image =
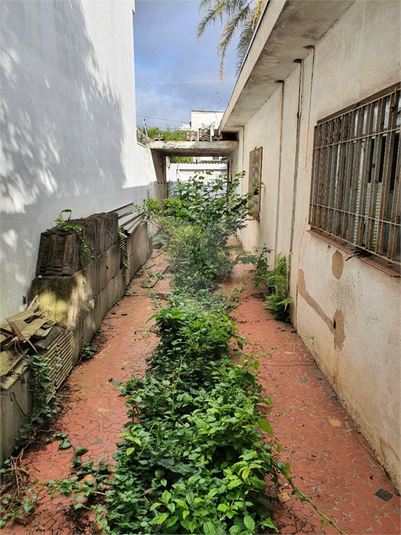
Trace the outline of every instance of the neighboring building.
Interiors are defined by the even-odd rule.
[[[227,159],[220,156],[206,156],[194,156],[191,163],[171,163],[167,162],[167,179],[170,184],[180,180],[186,180],[196,175],[200,176],[208,173],[211,179],[227,174]],[[195,132],[199,140],[200,134],[206,130],[208,133],[209,141],[211,141],[220,124],[223,115],[223,111],[207,111],[191,110],[191,122],[186,129],[184,124],[179,130],[191,130]]]
[[[211,141],[221,122],[222,117],[224,112],[220,111],[211,111],[191,110],[191,130],[198,132],[198,138],[201,139],[202,132],[208,131],[209,135],[209,140]],[[208,161],[217,161],[221,158],[217,157],[200,157],[194,158],[194,162],[200,163]]]
[[[400,81],[400,1],[348,0],[314,1],[270,0],[266,6],[222,121],[219,131],[238,135],[239,149],[230,159],[231,172],[247,171],[242,191],[250,191],[251,183],[260,180],[263,184],[257,204],[258,214],[240,236],[246,248],[265,245],[273,249],[270,264],[278,253],[289,255],[291,263],[290,290],[293,300],[291,315],[294,326],[381,462],[399,489],[401,484],[400,469],[400,354],[400,128],[401,116]]]
[[[152,167],[144,147],[136,145],[133,22],[134,0],[113,0],[29,1],[1,0],[0,5],[1,83],[0,106],[1,141],[0,150],[1,196],[1,262],[0,266],[1,306],[1,321],[24,308],[30,285],[35,273],[40,235],[45,229],[52,227],[63,209],[71,209],[73,219],[99,212],[107,212],[133,201],[138,202],[147,195]]]
[[[183,131],[190,130],[191,126],[190,123],[184,123],[180,128],[179,126],[179,130]]]
[[[218,128],[224,113],[223,111],[209,111],[195,110],[191,110],[191,121],[190,125],[192,130],[198,130],[201,128],[209,128],[213,130]]]
[[[227,175],[227,163],[226,159],[221,159],[219,156],[214,162],[212,156],[210,160],[203,161],[199,158],[200,162],[186,163],[171,163],[168,168],[167,178],[169,183],[177,182],[177,180],[184,181],[194,177],[195,176],[206,176],[213,180],[222,175]]]

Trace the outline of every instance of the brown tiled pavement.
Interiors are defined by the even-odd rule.
[[[260,362],[259,377],[266,395],[271,395],[274,403],[269,415],[277,439],[283,447],[282,459],[290,462],[294,481],[301,491],[309,495],[323,512],[332,518],[347,535],[370,534],[396,535],[400,533],[400,498],[355,426],[348,416],[291,325],[273,320],[263,301],[250,282],[246,267],[238,265],[228,286],[247,285],[236,312],[240,333],[249,339],[244,352],[252,351]],[[144,276],[132,282],[124,299],[108,313],[100,330],[107,341],[100,353],[74,370],[67,382],[69,392],[63,412],[57,421],[57,431],[66,433],[74,446],[89,447],[87,458],[95,459],[104,455],[110,460],[126,417],[126,409],[117,389],[119,382],[127,380],[132,374],[142,375],[146,367],[146,356],[157,344],[156,336],[150,332],[152,322],[146,322],[156,309],[147,289],[142,288]],[[25,523],[4,527],[3,533],[16,535],[29,534],[68,535],[91,532],[90,524],[79,529],[70,519],[68,500],[46,496],[33,514],[24,519]],[[281,534],[310,533],[338,533],[336,529],[320,522],[320,518],[308,504],[290,496],[290,488],[285,486],[279,489],[284,502],[275,506],[274,519]],[[26,455],[22,466],[35,475],[39,481],[70,476],[71,449],[57,450],[59,442],[54,441]],[[162,272],[167,263],[157,254],[147,262],[152,271]],[[151,290],[163,297],[168,291],[166,280],[160,280]],[[378,497],[386,490],[385,500]]]
[[[252,283],[248,282],[236,312],[239,331],[249,342],[243,352],[251,351],[259,361],[259,379],[263,387],[263,394],[271,396],[273,403],[268,418],[273,427],[275,437],[283,447],[282,460],[290,463],[295,485],[304,493],[311,497],[320,510],[332,518],[347,535],[366,534],[400,534],[400,499],[384,471],[375,459],[368,445],[347,414],[323,375],[291,325],[274,320],[264,305],[264,301],[253,287]],[[306,533],[339,533],[326,523],[322,526],[319,518],[310,505],[292,496],[288,485],[279,490],[284,499],[291,498],[276,509],[273,517],[281,534]],[[250,279],[243,266],[238,266],[234,272],[231,283],[239,286]],[[382,495],[382,491],[387,491],[387,502],[375,495]]]

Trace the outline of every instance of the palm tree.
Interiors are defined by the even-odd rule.
[[[266,0],[200,0],[199,11],[204,10],[205,14],[198,26],[198,40],[202,37],[207,27],[218,20],[224,23],[217,48],[220,61],[219,69],[220,79],[224,79],[224,68],[227,52],[236,33],[240,32],[239,41],[237,47],[237,59],[236,72],[238,75],[245,57],[254,32],[264,7]]]

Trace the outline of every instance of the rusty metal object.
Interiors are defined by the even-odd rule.
[[[20,330],[14,322],[9,322],[10,326],[21,342],[28,343],[35,353],[38,353],[35,347],[29,339],[25,338],[21,331]]]

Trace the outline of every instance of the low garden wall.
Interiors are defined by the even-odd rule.
[[[31,286],[29,302],[37,297],[40,310],[48,310],[48,316],[56,322],[58,333],[44,348],[37,351],[50,363],[53,384],[57,389],[78,361],[82,347],[88,344],[101,325],[103,318],[113,305],[121,299],[129,283],[151,253],[151,246],[146,223],[139,221],[134,230],[124,236],[118,232],[118,213],[113,213],[96,214],[81,220],[68,221],[68,226],[82,229],[78,231],[56,227],[43,233],[41,239],[36,274]],[[19,428],[28,421],[32,406],[32,395],[29,377],[29,349],[23,357],[16,355],[14,363],[1,378],[1,417],[2,429],[1,462],[11,454]]]

